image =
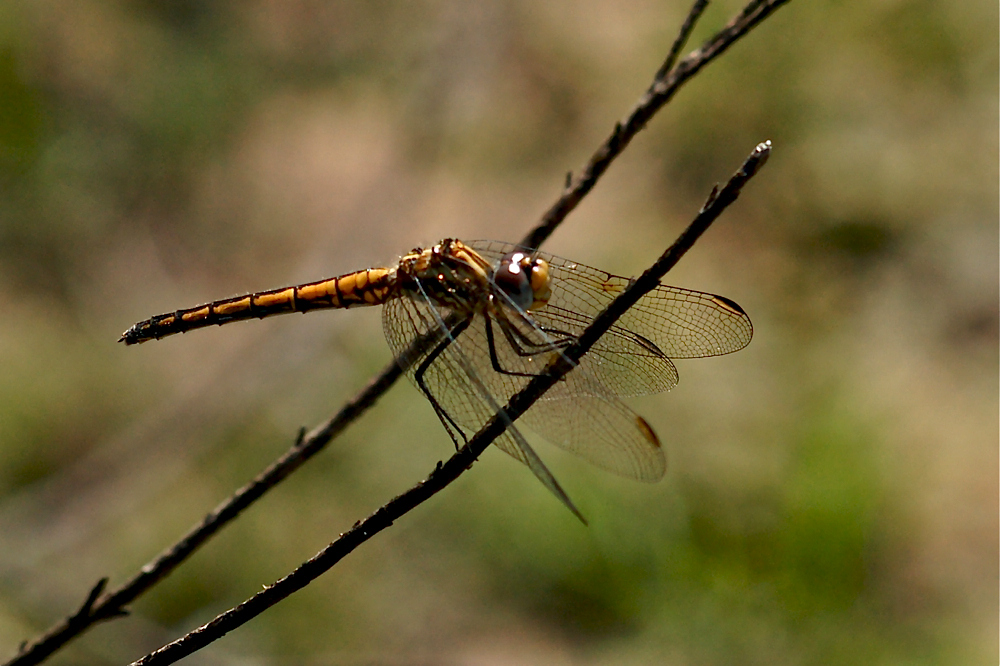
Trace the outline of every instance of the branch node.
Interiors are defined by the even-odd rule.
[[[695,24],[709,4],[709,0],[696,0],[678,34],[667,57],[654,77],[654,81],[650,88],[650,92],[659,92],[658,88],[662,88],[663,81],[672,69],[681,51],[694,28]]]
[[[615,124],[612,134],[611,141],[608,143],[617,147],[619,145],[621,137],[623,130],[623,124],[618,120]]]
[[[109,581],[109,577],[103,577],[93,587],[84,601],[76,613],[69,618],[70,623],[91,618],[94,604],[103,592]]]
[[[702,213],[706,211],[716,200],[718,196],[720,187],[717,182],[713,187],[705,202],[699,212]]]

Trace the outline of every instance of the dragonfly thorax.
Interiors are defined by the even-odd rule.
[[[458,240],[447,239],[428,249],[416,249],[401,259],[398,270],[401,289],[428,300],[437,305],[460,310],[475,310],[487,302],[490,289],[491,266],[484,258]]]

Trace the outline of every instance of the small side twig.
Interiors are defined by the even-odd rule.
[[[696,0],[689,12],[675,40],[667,57],[654,77],[654,82],[663,80],[673,67],[682,49],[686,43],[697,22],[709,4],[709,0]]]
[[[768,141],[758,145],[736,173],[721,190],[715,188],[694,220],[663,255],[600,313],[584,331],[580,337],[510,400],[474,437],[443,464],[439,463],[426,479],[384,505],[292,572],[235,607],[219,615],[210,622],[135,662],[131,666],[160,666],[171,664],[217,640],[305,586],[332,567],[359,546],[444,488],[466,471],[495,439],[563,376],[568,373],[611,326],[644,295],[659,285],[659,281],[694,244],[701,235],[738,196],[743,187],[761,168],[770,154],[771,145]]]

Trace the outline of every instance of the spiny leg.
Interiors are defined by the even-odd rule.
[[[531,340],[505,317],[497,316],[497,324],[501,330],[511,349],[520,357],[529,357],[540,353],[557,352],[568,345],[573,338],[567,334],[560,340],[551,342],[537,343]],[[528,373],[509,370],[502,367],[496,349],[495,336],[493,332],[490,314],[485,314],[485,330],[491,363],[494,371],[508,376],[529,377],[537,376],[537,373]]]
[[[505,316],[497,318],[498,324],[513,349],[521,356],[530,356],[534,354],[556,351],[567,348],[577,338],[571,333],[551,328],[532,325],[552,340],[541,342],[534,342],[518,327]]]
[[[420,364],[414,374],[414,381],[418,387],[431,404],[437,416],[453,441],[457,450],[467,443],[468,439],[457,422],[447,412],[428,388],[424,380],[424,375],[430,366],[460,334],[467,329],[474,317],[470,316],[453,327],[440,343],[431,350]]]

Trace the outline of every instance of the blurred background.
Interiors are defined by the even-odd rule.
[[[725,295],[743,305],[756,325],[753,344],[733,356],[678,362],[682,382],[672,393],[629,402],[655,426],[668,453],[668,476],[655,486],[615,478],[543,443],[536,448],[592,523],[585,529],[519,464],[491,449],[469,473],[297,595],[188,661],[193,664],[995,664],[998,660],[998,6],[988,1],[886,0],[858,3],[793,1],[691,82],[650,124],[544,249],[624,276],[641,273],[691,219],[715,182],[726,180],[759,140],[774,141],[772,160],[739,200],[666,279],[671,284]],[[411,248],[447,237],[519,240],[559,194],[567,170],[577,170],[649,84],[689,6],[672,0],[553,2],[41,2],[0,5],[0,657],[77,608],[98,577],[118,585],[290,446],[299,427],[319,424],[390,361],[377,309],[319,313],[215,328],[130,349],[115,343],[123,329],[148,316],[205,301],[393,262]],[[98,626],[49,662],[116,665],[137,658],[253,594],[425,475],[454,449],[430,408],[410,385],[401,381],[369,414],[132,607],[133,616]],[[718,30],[741,4],[724,0],[709,7],[689,48]]]

